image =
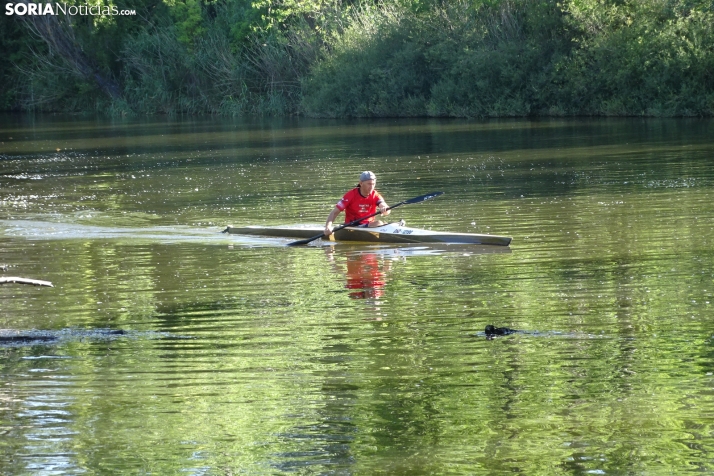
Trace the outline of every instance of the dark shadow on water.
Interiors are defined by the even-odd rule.
[[[711,120],[653,119],[548,118],[531,120],[513,119],[470,120],[460,119],[357,119],[329,120],[303,118],[248,119],[212,118],[144,118],[125,120],[78,120],[73,117],[44,117],[28,121],[27,115],[19,116],[0,115],[0,139],[13,137],[12,141],[56,141],[104,138],[120,140],[104,147],[93,144],[85,148],[73,148],[74,153],[179,153],[184,151],[186,143],[178,143],[189,135],[210,135],[211,140],[202,140],[194,145],[195,151],[212,151],[227,149],[269,148],[276,152],[294,151],[295,146],[307,148],[315,143],[334,146],[350,153],[376,151],[382,156],[424,155],[443,153],[459,153],[477,150],[482,153],[510,150],[551,148],[555,140],[561,147],[563,138],[575,147],[625,142],[639,143],[664,141],[698,132],[701,139],[712,126]],[[153,138],[138,144],[136,138]]]
[[[296,426],[278,436],[281,443],[292,450],[275,453],[269,464],[278,470],[287,472],[314,471],[320,471],[313,474],[352,474],[348,470],[355,462],[354,453],[352,446],[357,430],[348,417],[343,415],[350,413],[348,408],[331,408],[327,407],[321,411],[320,421],[313,424]]]
[[[122,338],[153,337],[162,336],[166,334],[151,332],[142,332],[119,329],[98,328],[96,329],[85,329],[67,328],[59,330],[38,330],[34,329],[28,330],[0,329],[0,347],[14,347],[40,345],[47,345],[60,344],[72,341],[109,341]]]

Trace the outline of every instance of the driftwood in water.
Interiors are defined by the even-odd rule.
[[[0,284],[13,283],[24,284],[28,284],[38,286],[44,286],[53,287],[52,283],[48,281],[38,280],[26,278],[18,277],[0,277]]]

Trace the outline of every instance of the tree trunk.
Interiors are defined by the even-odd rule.
[[[85,54],[77,40],[68,17],[61,20],[59,15],[26,15],[20,17],[32,33],[43,40],[49,47],[51,53],[60,55],[75,74],[90,82],[94,82],[104,93],[115,99],[121,96],[120,85],[112,78],[103,74],[92,59]],[[29,4],[29,0],[17,0],[22,3]]]

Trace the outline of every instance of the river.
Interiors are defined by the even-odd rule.
[[[689,119],[405,120],[231,120],[222,118],[86,119],[77,116],[0,116],[0,263],[8,267],[2,274],[52,281],[54,288],[0,284],[0,329],[58,332],[57,341],[0,346],[0,466],[2,474],[407,474],[688,474],[714,471],[714,167],[714,121]],[[397,208],[390,217],[419,228],[513,236],[509,249],[312,243],[301,247],[286,247],[288,240],[221,234],[226,225],[321,223],[364,169],[377,173],[377,186],[390,204],[438,190],[446,193],[431,201]],[[518,333],[489,340],[482,331],[489,324],[519,329]],[[126,333],[95,337],[97,330],[122,330]]]

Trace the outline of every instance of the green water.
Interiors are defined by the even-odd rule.
[[[2,275],[50,280],[54,288],[0,284],[0,329],[60,330],[65,337],[53,344],[0,347],[0,474],[465,474],[681,474],[714,472],[714,204],[714,122],[693,120],[402,121],[232,121],[205,119],[118,121],[3,116],[0,120],[0,263],[10,266]],[[285,247],[286,240],[220,234],[225,225],[320,223],[364,169],[375,170],[384,197],[390,204],[436,190],[446,193],[433,201],[398,208],[391,217],[416,227],[514,236],[510,249],[371,246],[346,244]],[[486,324],[516,328],[524,332],[487,341],[483,333]],[[85,336],[92,329],[125,329],[127,335],[100,339]]]

